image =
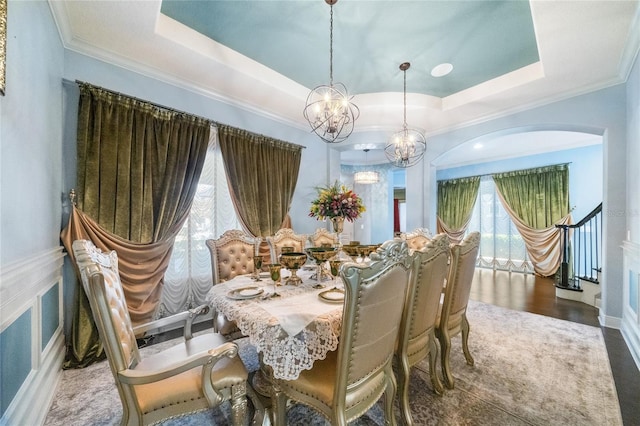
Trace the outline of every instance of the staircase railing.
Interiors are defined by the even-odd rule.
[[[580,290],[580,280],[584,280],[598,283],[598,273],[601,267],[602,243],[602,202],[598,206],[577,223],[572,225],[555,225],[563,230],[563,234],[561,242],[563,255],[557,286]]]

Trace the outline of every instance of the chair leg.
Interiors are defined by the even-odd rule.
[[[250,384],[247,387],[247,396],[251,401],[254,408],[254,414],[252,422],[252,426],[259,426],[263,425],[265,412],[265,408],[260,398]]]
[[[384,404],[385,426],[396,426],[396,421],[393,408],[394,397],[395,397],[397,386],[391,363],[388,363],[386,370],[387,382],[385,391],[384,396]]]
[[[434,392],[438,395],[443,395],[444,391],[443,386],[439,378],[437,371],[438,346],[436,342],[435,334],[432,333],[430,336],[429,343],[429,372]]]
[[[408,426],[412,426],[413,424],[409,403],[409,391],[410,371],[410,367],[408,364],[408,360],[404,357],[400,357],[397,368],[398,372],[398,393],[403,423]]]
[[[232,386],[231,392],[232,394],[231,404],[232,426],[245,426],[246,422],[247,414],[247,401],[246,382],[238,385]]]
[[[276,386],[278,385],[273,384],[271,393],[272,407],[272,417],[271,422],[273,426],[282,426],[286,425],[286,414],[287,396]]]
[[[452,389],[454,388],[454,380],[453,376],[451,372],[450,361],[451,339],[446,330],[441,330],[438,336],[440,341],[441,351],[441,367],[444,381],[447,388]]]
[[[462,322],[461,326],[462,332],[462,345],[463,351],[466,361],[468,365],[473,366],[474,364],[474,360],[470,353],[468,346],[468,340],[469,336],[470,326],[465,314],[462,318]]]

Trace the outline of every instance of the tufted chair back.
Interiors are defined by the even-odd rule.
[[[291,228],[282,228],[273,235],[266,238],[270,249],[270,254],[273,262],[277,264],[277,260],[281,253],[282,247],[289,246],[294,248],[293,251],[300,253],[304,251],[307,240],[307,235],[303,234],[295,234]]]
[[[90,303],[91,309],[123,406],[122,425],[138,425],[155,424],[165,419],[217,406],[228,400],[231,406],[231,423],[235,426],[245,425],[247,413],[247,392],[259,404],[253,392],[247,390],[248,372],[237,355],[238,346],[217,333],[203,333],[193,337],[189,327],[197,310],[188,311],[162,319],[165,325],[174,323],[185,326],[185,339],[171,347],[159,350],[142,358],[138,348],[127,308],[118,270],[118,260],[116,252],[103,253],[89,240],[75,240],[72,246],[84,290]]]
[[[103,324],[104,331],[99,334],[107,341],[104,345],[107,356],[115,371],[135,367],[140,361],[140,356],[118,271],[118,260],[116,252],[103,253],[87,240],[73,243],[74,251],[84,289],[87,295],[92,295],[96,302],[92,304],[93,315],[99,318],[98,324]]]
[[[441,351],[441,363],[445,385],[449,388],[454,388],[454,381],[451,371],[449,362],[452,337],[458,334],[462,334],[462,348],[468,365],[473,365],[474,361],[468,349],[468,340],[470,328],[466,314],[468,302],[480,244],[480,232],[471,232],[462,242],[451,247],[451,258],[449,272],[440,309],[438,321],[436,328],[436,335],[440,341]]]
[[[410,283],[407,293],[396,354],[398,363],[399,397],[404,424],[413,425],[409,404],[409,391],[410,371],[412,367],[429,356],[429,371],[434,392],[442,395],[443,388],[436,372],[438,349],[435,329],[442,291],[449,269],[448,261],[450,241],[446,233],[437,235],[426,244],[424,248],[413,251],[413,260]]]
[[[337,239],[337,235],[328,231],[327,229],[323,228],[318,228],[314,233],[309,236],[309,241],[312,247],[320,247],[324,244],[325,245],[329,245],[333,247],[337,244],[338,240]]]
[[[206,244],[210,251],[212,271],[212,277],[214,285],[221,282],[229,280],[238,275],[248,274],[254,272],[253,260],[253,256],[255,252],[255,239],[240,230],[228,230],[217,239],[210,239],[206,240]]]
[[[406,241],[408,245],[410,250],[419,250],[425,247],[426,245],[432,237],[431,233],[428,229],[424,228],[417,228],[410,232],[401,234],[400,238]]]
[[[339,348],[328,354],[326,359],[315,362],[311,370],[302,372],[297,380],[275,380],[274,400],[275,425],[285,425],[287,399],[306,404],[321,412],[332,425],[342,425],[361,416],[384,395],[385,425],[394,424],[393,403],[396,387],[392,364],[410,274],[411,260],[406,242],[397,239],[385,242],[371,257],[372,262],[366,265],[350,262],[343,265],[340,273],[345,289],[345,296]]]

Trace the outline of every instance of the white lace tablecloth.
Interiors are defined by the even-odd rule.
[[[262,282],[255,282],[248,276],[239,276],[229,281],[214,285],[207,295],[207,300],[213,309],[224,314],[227,319],[235,321],[242,333],[249,337],[250,341],[262,355],[262,362],[272,367],[274,377],[289,380],[296,379],[302,370],[311,369],[314,361],[325,358],[327,353],[337,348],[342,316],[342,304],[327,303],[319,299],[318,294],[332,287],[334,282],[324,281],[324,289],[314,289],[315,280],[308,279],[314,271],[299,270],[298,275],[303,279],[303,283],[297,286],[278,286],[277,290],[281,297],[266,300],[262,296],[273,292],[273,283],[270,278],[262,278]],[[264,288],[264,293],[259,297],[246,300],[236,300],[227,296],[230,291],[249,286],[257,286]],[[288,272],[284,271],[283,281]]]

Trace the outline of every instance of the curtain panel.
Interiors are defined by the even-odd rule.
[[[174,239],[188,215],[206,154],[210,125],[208,120],[171,110],[81,82],[78,118],[77,147],[78,157],[77,176],[78,210],[93,221],[98,230],[86,220],[72,220],[62,234],[63,243],[70,254],[73,239],[88,235],[96,245],[104,250],[114,250],[118,252],[122,283],[132,322],[138,324],[150,321],[159,302],[163,277],[168,264]],[[71,341],[64,367],[84,366],[100,358],[99,340],[78,345]],[[98,336],[86,328],[89,322],[95,329],[87,303],[81,303],[86,297],[80,284],[78,292],[82,294],[74,312],[74,326],[79,330],[71,335]]]
[[[524,240],[528,254],[533,264],[535,273],[544,276],[551,276],[556,272],[562,260],[561,236],[562,230],[554,225],[563,225],[572,223],[569,204],[569,170],[568,165],[564,164],[495,174],[493,176],[498,194],[507,212],[510,216]]]
[[[224,125],[218,125],[218,137],[234,206],[244,230],[255,237],[264,237],[273,235],[282,227],[289,223],[288,213],[297,182],[301,158],[302,147],[292,144]]]
[[[480,176],[438,181],[438,186],[437,195],[438,199],[437,206],[437,233],[446,232],[454,245],[462,241],[472,215],[473,209],[477,196],[480,183]]]

